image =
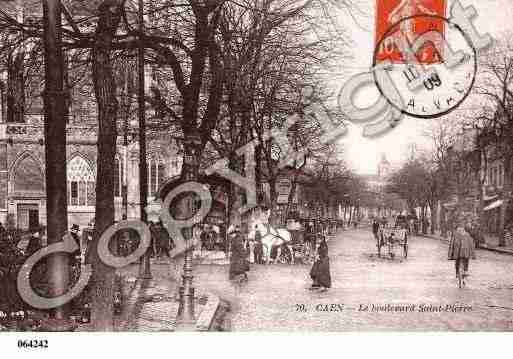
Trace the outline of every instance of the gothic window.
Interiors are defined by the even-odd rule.
[[[20,160],[16,167],[14,174],[14,191],[19,192],[44,192],[44,182],[43,173],[40,166],[39,162],[31,156],[27,154],[24,158]]]
[[[162,183],[163,183],[166,177],[165,166],[164,162],[160,156],[154,156],[149,158],[147,163],[148,167],[148,194],[151,196],[155,196]]]
[[[95,181],[94,174],[90,166],[85,159],[80,156],[75,156],[68,164],[67,174],[68,184],[68,204],[71,206],[94,206],[95,202]]]

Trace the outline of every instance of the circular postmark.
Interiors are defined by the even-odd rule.
[[[477,70],[477,52],[469,36],[456,24],[449,19],[436,15],[414,15],[403,19],[391,26],[377,43],[373,58],[373,74],[375,83],[379,91],[391,106],[411,117],[427,119],[440,117],[451,112],[461,105],[470,94],[475,81]],[[413,30],[420,25],[424,25],[423,32],[417,32]]]

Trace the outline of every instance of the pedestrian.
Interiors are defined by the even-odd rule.
[[[158,233],[159,246],[160,250],[160,255],[162,255],[162,251],[168,258],[172,258],[170,252],[173,248],[173,243],[171,238],[170,237],[168,232],[162,223],[162,222],[159,221],[157,225]]]
[[[232,280],[237,279],[240,281],[248,279],[246,271],[249,271],[249,264],[247,258],[248,254],[243,236],[242,235],[240,227],[236,225],[231,225],[228,231],[230,237],[231,247],[231,252],[229,274],[229,279]]]
[[[475,259],[474,243],[472,238],[469,233],[465,230],[465,226],[469,224],[463,217],[459,216],[455,222],[455,228],[452,234],[449,246],[448,259],[451,260],[455,260],[455,266],[456,278],[458,278],[463,266],[463,278],[469,276],[469,264],[470,258]]]
[[[79,234],[80,227],[76,224],[73,224],[70,229],[70,234],[73,239],[78,247],[73,253],[74,256],[79,256],[81,252],[81,243],[80,239]]]
[[[26,253],[29,257],[42,248],[42,243],[40,234],[40,230],[37,228],[32,228],[31,231],[32,233],[29,239],[29,241],[26,249]]]
[[[323,292],[328,290],[331,286],[331,280],[329,260],[328,251],[328,246],[326,241],[322,240],[319,246],[318,251],[318,258],[314,263],[310,271],[310,276],[313,282],[309,290],[314,290],[319,289]]]
[[[377,220],[375,219],[373,219],[372,228],[373,234],[377,244],[379,247],[379,232],[380,226]]]
[[[77,249],[72,253],[71,254],[71,261],[72,265],[75,264],[80,263],[81,251],[81,241],[79,235],[80,226],[76,224],[73,224],[70,229],[70,234],[77,246]]]
[[[204,250],[208,250],[208,225],[204,225],[201,232],[200,237],[201,246],[200,247],[200,251],[203,252]]]
[[[254,256],[254,260],[256,264],[262,264],[263,260],[263,245],[260,231],[256,231],[255,233],[255,237]]]

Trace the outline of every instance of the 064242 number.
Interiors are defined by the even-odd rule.
[[[27,348],[34,349],[41,348],[43,349],[48,348],[48,340],[18,340],[18,348]]]

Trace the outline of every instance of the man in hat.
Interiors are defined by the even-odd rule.
[[[80,256],[81,254],[81,243],[80,238],[78,233],[79,233],[80,228],[77,224],[73,224],[70,230],[70,234],[73,239],[77,245],[78,247],[78,249],[73,252],[72,255],[74,257]]]
[[[29,239],[28,245],[26,251],[27,256],[31,256],[36,252],[42,248],[42,244],[40,232],[40,229],[36,227],[30,229],[31,235]]]

